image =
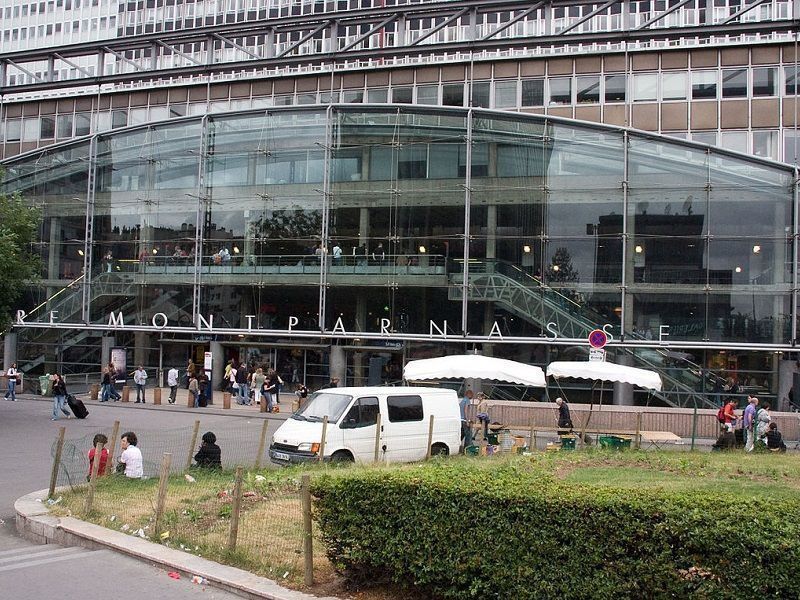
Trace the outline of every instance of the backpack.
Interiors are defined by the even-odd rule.
[[[717,415],[717,421],[724,424],[726,422],[725,419],[725,405],[723,404],[718,410]]]

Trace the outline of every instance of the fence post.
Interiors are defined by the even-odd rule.
[[[243,470],[242,466],[236,466],[235,481],[231,514],[231,519],[228,546],[229,551],[235,550],[237,541],[238,533],[239,518],[241,507]]]
[[[88,515],[92,509],[93,502],[96,485],[96,481],[99,470],[99,466],[101,461],[103,445],[102,443],[97,443],[94,448],[95,452],[90,473],[89,484],[85,500],[84,512]]]
[[[691,445],[690,449],[693,450],[695,449],[696,430],[697,424],[697,418],[698,416],[696,403],[693,411],[692,430]]]
[[[529,446],[529,451],[532,451],[536,449],[536,436],[534,420],[533,417],[530,422]]]
[[[319,452],[319,456],[318,458],[319,462],[323,462],[326,438],[327,433],[328,417],[326,414],[323,418],[321,438]]]
[[[381,426],[381,415],[379,412],[376,417],[376,430],[374,452],[374,462],[378,464],[379,458],[380,448]]]
[[[303,543],[304,565],[304,582],[307,587],[313,585],[313,551],[312,528],[311,500],[310,485],[310,476],[304,473],[301,478],[301,497],[303,517],[303,526],[304,536]]]
[[[264,453],[266,445],[266,440],[267,432],[269,424],[269,420],[265,419],[264,418],[263,422],[259,445],[258,453],[255,464],[255,468],[258,469],[261,467],[261,463],[262,457]]]
[[[636,421],[636,439],[635,448],[640,450],[641,444],[641,431],[642,415],[642,411],[637,412]]]
[[[191,466],[192,459],[195,446],[196,446],[198,433],[199,431],[200,421],[196,420],[194,424],[192,438],[188,449],[187,458],[184,470],[188,470]]]
[[[431,447],[433,438],[434,420],[434,416],[432,413],[430,416],[427,444],[426,456],[426,460],[429,460],[431,457],[432,448]]]
[[[56,448],[52,470],[48,494],[48,498],[52,498],[54,494],[57,480],[58,471],[60,464],[63,449],[65,433],[65,427],[60,427],[56,444]]]
[[[107,468],[108,473],[114,473],[114,466],[113,462],[117,439],[119,434],[120,424],[120,420],[115,420],[112,430],[110,441],[109,453],[108,457]]]
[[[161,533],[161,527],[165,508],[167,489],[171,463],[172,453],[164,453],[161,468],[156,506],[155,525],[155,532],[156,540],[158,540]]]

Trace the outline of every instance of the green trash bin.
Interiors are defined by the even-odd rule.
[[[52,392],[52,383],[49,375],[39,376],[40,394],[43,396],[50,396]]]
[[[576,448],[577,436],[573,435],[560,435],[561,445],[561,450],[575,450]]]
[[[632,438],[623,436],[608,435],[599,437],[599,443],[602,448],[617,450],[630,449]]]

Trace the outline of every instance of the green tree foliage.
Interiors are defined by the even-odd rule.
[[[41,219],[40,209],[28,203],[18,194],[0,194],[0,330],[4,329],[8,324],[27,283],[35,280],[39,277],[41,266],[40,258],[33,250],[33,245]]]

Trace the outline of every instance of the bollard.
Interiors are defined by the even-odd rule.
[[[166,501],[167,487],[170,471],[172,453],[164,453],[160,473],[158,492],[156,503],[155,523],[154,528],[156,541],[159,541],[165,508]]]
[[[187,406],[190,408],[194,408],[194,397],[192,393],[192,392],[187,390]]]
[[[99,384],[95,384],[97,383],[91,385],[90,390],[90,398],[93,402],[98,400],[99,392]]]
[[[230,409],[231,407],[231,393],[229,392],[224,392],[223,395],[223,409]]]
[[[124,385],[122,389],[122,399],[121,401],[125,403],[129,402],[129,400],[130,388],[126,385]]]
[[[65,432],[65,427],[61,427],[59,430],[59,434],[57,440],[55,453],[51,475],[51,477],[48,494],[48,498],[52,498],[54,494],[57,481],[58,470],[60,465],[64,442]]]
[[[310,488],[310,476],[304,473],[301,477],[301,495],[303,518],[303,544],[304,566],[304,581],[306,586],[313,586],[313,553],[312,520],[312,508]]]
[[[237,541],[239,519],[241,507],[243,470],[242,466],[237,466],[235,474],[235,482],[233,494],[230,527],[228,545],[227,549],[231,551],[235,550]]]
[[[161,388],[157,387],[155,387],[153,391],[154,403],[154,405],[161,405],[161,396],[162,392]]]

